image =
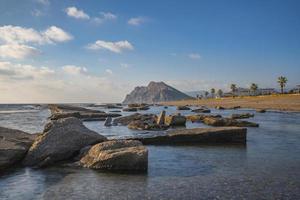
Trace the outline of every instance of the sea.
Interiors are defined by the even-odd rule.
[[[300,199],[300,113],[294,112],[285,112],[269,111],[265,113],[257,113],[251,109],[227,110],[212,110],[212,114],[220,114],[225,117],[235,113],[254,113],[255,117],[246,120],[259,123],[259,128],[248,128],[247,145],[198,145],[162,146],[148,145],[149,156],[148,173],[130,174],[102,172],[90,169],[60,166],[55,166],[41,169],[25,168],[13,168],[0,173],[0,199],[28,200],[37,199],[81,199],[100,199],[107,200],[114,199],[118,200],[125,199],[141,200],[146,199],[172,199],[176,200],[195,199]],[[38,133],[42,131],[50,115],[47,105],[23,104],[0,104],[0,126],[22,130],[29,133]],[[134,131],[122,126],[105,127],[102,122],[96,121],[94,122],[83,122],[88,128],[108,137],[113,138],[147,134],[147,131]],[[159,114],[163,109],[169,114],[177,112],[175,107],[152,106],[149,110],[140,112]],[[195,123],[187,122],[187,128],[208,127],[201,123]],[[90,108],[109,112],[110,110],[94,107]],[[184,115],[191,114],[191,111],[179,111]],[[120,112],[124,115],[133,114]],[[83,104],[84,108],[89,106]]]

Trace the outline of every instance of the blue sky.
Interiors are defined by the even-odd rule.
[[[246,88],[254,81],[261,87],[278,87],[276,81],[278,76],[283,75],[288,78],[288,88],[299,84],[300,66],[300,0],[250,0],[191,0],[183,1],[166,0],[162,1],[122,0],[66,0],[0,0],[0,87],[1,93],[0,102],[88,102],[121,101],[134,86],[145,85],[151,80],[164,81],[184,91],[201,90],[208,90],[212,87],[226,90],[231,82]]]

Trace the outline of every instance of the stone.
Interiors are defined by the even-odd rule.
[[[0,128],[0,169],[3,169],[19,164],[20,162],[25,156],[37,135],[35,134],[29,134],[19,130],[1,127]]]
[[[113,140],[93,145],[85,156],[81,158],[80,163],[83,167],[94,169],[114,171],[147,171],[148,165],[148,150],[143,146],[141,142],[134,140]]]
[[[190,112],[201,113],[208,113],[212,112],[208,109],[204,108],[198,108],[200,109],[195,109]]]
[[[177,110],[192,110],[187,106],[177,106]]]
[[[112,126],[112,118],[111,117],[107,117],[106,122],[105,120],[104,126]]]
[[[256,112],[261,113],[265,113],[267,111],[264,109],[256,109]]]
[[[166,111],[162,111],[158,117],[157,122],[158,125],[164,125],[165,121],[165,119]]]
[[[114,124],[120,124],[126,126],[131,123],[131,122],[136,120],[147,121],[156,121],[156,118],[157,116],[153,114],[144,114],[137,113],[127,116],[125,116],[114,119]]]
[[[49,122],[45,127],[43,133],[37,137],[32,145],[29,150],[24,160],[23,159],[23,164],[27,166],[34,166],[43,167],[54,164],[54,163],[70,159],[80,151],[83,147],[108,140],[105,137],[95,132],[90,130],[83,125],[82,121],[73,117],[69,118],[65,118]]]
[[[228,118],[221,118],[205,117],[203,121],[206,125],[217,126],[228,126],[245,127],[258,127],[259,125],[257,123],[245,121],[239,121],[234,119]]]
[[[179,114],[175,115],[170,115],[165,117],[165,124],[168,126],[185,126],[186,122],[186,117]]]
[[[247,128],[233,127],[217,127],[213,128],[205,128],[183,129],[170,130],[164,135],[156,135],[145,137],[137,136],[128,139],[132,140],[133,139],[141,141],[145,145],[165,145],[188,144],[228,144],[226,143],[235,144],[233,143],[240,144],[246,144],[247,132]]]
[[[135,107],[131,108],[130,107],[126,108],[123,108],[123,111],[126,112],[136,112],[138,109]]]
[[[199,114],[195,115],[187,115],[186,117],[187,121],[196,122],[203,122],[204,118],[208,117],[217,118],[222,118],[222,116],[220,115],[208,115],[202,114]]]
[[[239,114],[232,114],[231,117],[233,119],[242,119],[254,117],[254,114],[248,113],[243,113]]]
[[[226,109],[225,108],[221,106],[216,106],[215,109],[222,110]]]
[[[152,130],[154,131],[165,130],[169,127],[168,126],[162,125],[157,124],[155,121],[148,121],[136,120],[134,121],[133,121],[128,124],[128,128],[130,129],[139,130]]]

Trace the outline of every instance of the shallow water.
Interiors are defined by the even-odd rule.
[[[220,145],[214,146],[203,145],[195,146],[147,146],[149,151],[149,169],[147,174],[118,174],[99,172],[90,169],[54,167],[43,169],[32,169],[28,168],[16,169],[5,173],[0,176],[0,199],[146,199],[273,199],[300,199],[300,113],[266,112],[268,113],[255,113],[255,117],[247,120],[260,123],[260,128],[248,128],[247,145],[243,146]],[[47,109],[40,107],[37,112],[29,112],[7,113],[0,113],[0,126],[18,128],[32,133],[41,131],[49,113]],[[146,131],[132,131],[124,127],[103,127],[103,122],[86,122],[85,125],[101,134],[114,137],[138,134],[142,134]],[[228,117],[231,113],[254,112],[250,110],[227,110],[221,111],[213,109],[213,113],[218,113]],[[163,107],[155,107],[143,112],[159,113]],[[186,127],[204,127],[205,125],[198,123],[188,123]],[[171,113],[176,112],[175,107],[169,107],[166,112]],[[191,111],[183,111],[185,115]]]

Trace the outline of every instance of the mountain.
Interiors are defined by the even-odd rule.
[[[171,101],[188,99],[192,99],[193,98],[184,93],[168,85],[163,82],[155,82],[151,81],[146,87],[144,86],[135,87],[133,91],[129,94],[128,94],[123,102],[124,104],[137,103],[156,103],[166,101]]]

